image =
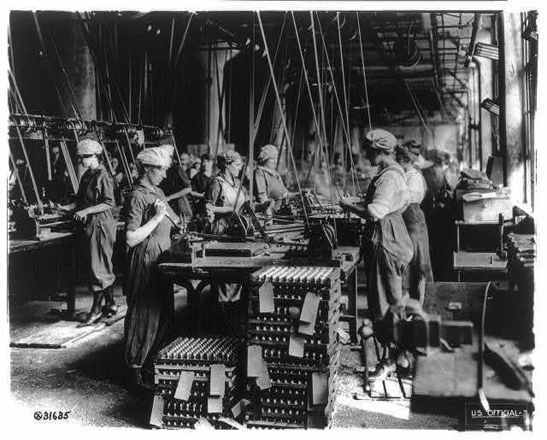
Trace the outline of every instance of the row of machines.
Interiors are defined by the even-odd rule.
[[[51,236],[52,232],[73,230],[72,216],[56,207],[56,203],[67,203],[78,190],[79,181],[75,147],[79,140],[89,136],[104,145],[103,158],[105,166],[112,175],[123,175],[128,188],[131,188],[134,177],[132,171],[137,153],[147,145],[153,145],[166,136],[174,140],[172,130],[164,130],[158,127],[117,122],[54,117],[49,116],[12,113],[9,118],[9,160],[10,166],[9,201],[8,206],[10,214],[8,226],[11,237],[15,238],[44,240]],[[113,166],[116,160],[119,167]]]

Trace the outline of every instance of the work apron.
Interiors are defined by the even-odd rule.
[[[165,216],[152,232],[140,243],[133,247],[128,249],[128,267],[124,287],[127,304],[127,310],[124,325],[125,347],[125,357],[127,364],[131,367],[140,367],[152,361],[151,356],[159,350],[170,332],[173,323],[174,305],[172,283],[159,272],[158,265],[163,255],[171,246],[170,234],[172,226],[169,220]],[[156,212],[154,204],[157,199],[167,202],[164,195],[159,189],[152,189],[137,183],[131,197],[141,197],[146,207],[140,212],[141,220],[139,227],[149,222]],[[169,215],[173,216],[174,212],[168,207]],[[130,199],[127,207],[132,206]]]
[[[400,210],[390,213],[381,219],[368,224],[364,235],[363,246],[367,279],[367,290],[368,306],[374,320],[379,320],[384,317],[390,306],[402,304],[404,300],[403,293],[403,278],[406,268],[413,256],[413,247]],[[379,173],[371,182],[365,198],[365,206],[371,203],[373,199],[378,179],[383,173]]]

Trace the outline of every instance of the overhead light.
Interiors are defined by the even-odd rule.
[[[491,113],[497,116],[499,116],[500,110],[499,104],[497,103],[493,100],[489,98],[485,98],[481,103],[480,106]]]

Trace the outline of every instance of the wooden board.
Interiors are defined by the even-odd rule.
[[[110,318],[89,326],[78,327],[79,322],[73,321],[61,321],[53,322],[45,320],[38,320],[30,325],[18,326],[18,330],[12,330],[10,337],[11,341],[9,346],[21,348],[45,348],[56,349],[68,347],[76,343],[93,334],[98,332],[124,318],[128,307],[124,304],[121,305],[117,314]]]
[[[493,271],[505,271],[507,268],[507,260],[502,260],[496,253],[480,252],[454,252],[453,259],[454,270],[470,270]]]
[[[471,321],[477,324],[480,319],[483,297],[487,283],[477,282],[434,282],[426,284],[426,291],[423,308],[428,314],[440,315],[442,320],[466,320]],[[461,305],[461,311],[451,312],[448,307],[456,305]]]
[[[238,243],[218,242],[206,242],[203,247],[204,256],[208,257],[209,256],[232,257],[236,256],[249,257],[260,255],[264,253],[268,248],[265,243],[257,242]]]
[[[430,350],[427,356],[419,356],[416,361],[416,366],[413,391],[413,397],[418,398],[422,397],[433,398],[474,398],[477,394],[477,386],[478,366],[476,358],[477,346],[463,346],[454,353],[445,353],[438,350]],[[485,364],[484,373],[485,394],[489,400],[504,400],[520,402],[529,402],[533,399],[526,390],[514,390],[507,387],[498,377],[493,369]]]
[[[217,271],[245,271],[250,272],[269,264],[291,264],[291,261],[283,259],[283,254],[273,252],[264,255],[249,257],[232,256],[228,257],[213,257],[197,258],[193,263],[164,262],[159,265],[160,270],[168,275],[178,274],[179,275],[186,273],[190,276],[194,270]],[[359,248],[349,247],[339,251],[344,255],[349,255],[348,260],[341,261],[337,267],[343,266],[343,270],[351,270],[358,260]],[[308,264],[310,260],[306,260]]]
[[[53,232],[46,238],[41,240],[33,239],[9,239],[9,253],[11,254],[21,252],[25,252],[44,248],[44,247],[60,245],[66,244],[70,241],[75,238],[75,233],[71,232]]]

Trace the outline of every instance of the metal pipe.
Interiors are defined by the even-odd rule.
[[[298,189],[303,205],[303,209],[306,225],[310,226],[308,216],[304,203],[304,199],[301,186],[297,176],[298,171],[296,165],[293,154],[291,141],[287,126],[282,104],[277,85],[275,82],[275,76],[266,38],[259,10],[257,12],[256,12],[262,36],[265,48],[266,55],[274,88],[276,99],[280,112],[282,123],[291,160],[294,170]]]
[[[468,68],[471,61],[471,57],[473,56],[474,48],[478,31],[480,27],[481,21],[481,13],[475,13],[473,21],[470,42],[468,46],[467,55],[466,59],[464,63],[464,67]],[[457,68],[457,62],[456,65]]]
[[[11,148],[9,148],[9,156],[13,169],[13,173],[15,173],[16,180],[18,184],[24,204],[28,206],[28,201],[19,173],[18,169],[14,160],[11,152]]]
[[[20,128],[16,126],[16,129],[21,148],[23,152],[25,158],[26,166],[28,167],[31,180],[32,186],[36,199],[38,205],[41,212],[43,212],[43,204],[41,199],[39,193],[37,185],[27,152],[21,133]]]
[[[249,104],[248,127],[249,144],[248,145],[248,162],[250,166],[250,170],[249,177],[250,181],[249,190],[249,198],[251,209],[254,209],[254,200],[253,196],[254,188],[254,151],[255,129],[256,131],[254,109],[255,93],[255,53],[254,49],[255,43],[255,24],[254,15],[251,14],[252,19],[251,62],[249,89]]]
[[[318,138],[320,145],[321,149],[324,141],[322,137],[321,131],[318,120],[317,114],[315,108],[309,79],[302,48],[298,31],[294,15],[294,12],[291,12],[292,19],[300,57],[306,85],[312,113],[312,115]]]

